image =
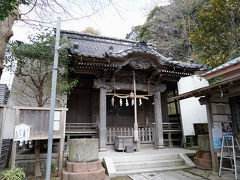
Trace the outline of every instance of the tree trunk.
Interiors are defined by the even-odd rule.
[[[38,177],[42,176],[41,170],[40,167],[40,140],[36,140],[35,143],[35,177]]]
[[[18,10],[15,11],[16,15],[17,16],[8,16],[5,20],[1,21],[0,22],[0,78],[1,78],[3,67],[4,69],[3,65],[4,57],[6,49],[7,44],[9,40],[13,35],[12,26],[13,28],[14,21],[18,19],[19,15],[19,14]]]

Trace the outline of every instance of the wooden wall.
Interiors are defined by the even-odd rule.
[[[70,94],[68,101],[67,108],[68,106],[67,118],[67,122],[70,123],[75,123],[79,122],[84,123],[88,123],[92,122],[92,90],[90,89],[85,89],[81,90],[77,90]]]
[[[129,106],[126,107],[125,104],[125,100],[124,98],[122,107],[124,110],[125,108],[127,113],[123,114],[125,113],[114,114],[107,112],[107,126],[112,127],[133,127],[134,121],[134,106],[131,105],[131,101],[129,98]],[[142,103],[141,107],[139,104],[139,100],[137,100],[137,113],[138,123],[141,127],[142,126],[146,125],[146,119],[149,123],[153,123],[154,121],[153,101],[153,100],[151,96],[149,100],[142,99]],[[119,102],[119,98],[115,98],[115,102],[116,100],[118,104]],[[109,102],[107,106],[112,106]],[[118,106],[115,108],[119,108]],[[112,97],[111,95],[110,99]],[[109,111],[109,107],[108,108]]]
[[[67,123],[93,123],[99,121],[99,89],[95,89],[90,87],[79,87],[73,90],[73,91],[68,98],[68,102]],[[120,108],[119,103],[119,98],[115,97],[115,104],[113,108],[112,105],[111,100],[112,96],[107,95],[107,127],[133,127],[134,121],[134,114],[133,110],[134,106],[131,106],[131,101],[128,97],[129,106],[127,108],[125,104],[125,99],[123,99],[123,104]],[[153,97],[149,95],[149,100],[142,99],[142,106],[139,105],[139,99],[137,99],[138,122],[140,126],[146,125],[146,120],[149,124],[154,123],[154,112]],[[162,93],[162,102],[163,122],[169,122],[168,114],[167,97],[167,93]]]
[[[239,135],[240,133],[240,96],[236,96],[238,97],[232,97],[228,100],[230,100],[230,104],[231,108],[232,119],[235,135]]]

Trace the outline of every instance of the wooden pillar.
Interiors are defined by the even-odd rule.
[[[214,152],[213,135],[212,133],[213,125],[212,109],[212,106],[210,100],[207,100],[206,105],[207,112],[208,122],[209,139],[210,144],[211,156],[212,160],[212,164],[213,172],[218,172],[218,163],[217,154],[218,153]]]
[[[69,146],[70,138],[70,134],[67,134],[67,152],[69,152]]]
[[[61,176],[62,172],[63,165],[64,155],[64,140],[62,137],[59,141],[58,157],[58,176]]]
[[[158,91],[154,93],[154,109],[155,125],[155,147],[158,148],[163,148],[164,143],[163,138],[163,133],[162,116],[162,110],[161,97],[161,93]]]
[[[99,141],[100,151],[105,151],[106,149],[106,141],[107,139],[106,134],[107,136],[106,129],[106,89],[104,88],[100,88],[100,98],[99,115],[99,137],[100,143]]]
[[[10,166],[11,164],[11,169],[14,168],[15,168],[16,153],[17,142],[18,141],[13,141],[11,153],[11,161]]]
[[[61,176],[62,174],[63,165],[64,159],[64,155],[65,143],[65,139],[66,123],[66,112],[67,111],[63,110],[61,112],[61,120],[63,124],[61,130],[61,139],[59,141],[58,157],[58,176]]]
[[[14,134],[13,136],[13,141],[11,153],[11,159],[10,166],[11,164],[11,169],[15,167],[16,154],[17,146],[17,141],[14,141]],[[14,132],[15,134],[15,126],[19,124],[19,109],[16,109],[16,117],[14,125]]]
[[[162,111],[162,118],[164,123],[169,122],[168,111],[168,106],[167,97],[167,93],[163,92],[161,93],[161,97]]]
[[[41,169],[40,166],[41,166],[40,163],[40,142],[42,141],[38,140],[35,140],[35,177],[41,177],[42,175]]]

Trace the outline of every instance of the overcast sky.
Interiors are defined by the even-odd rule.
[[[114,6],[112,5],[107,6],[97,13],[89,17],[84,18],[72,21],[66,21],[62,22],[61,29],[68,30],[81,31],[88,27],[92,27],[97,30],[100,31],[101,35],[108,36],[112,37],[125,38],[126,34],[130,32],[132,27],[138,25],[142,25],[145,21],[147,15],[152,8],[157,5],[166,5],[169,0],[114,0]],[[13,29],[14,33],[14,38],[12,39],[22,40],[26,39],[28,33],[32,31],[30,26],[22,22],[19,22],[14,25]],[[73,11],[76,17],[78,15],[79,9],[73,8],[70,10]],[[51,24],[42,24],[45,26],[55,27],[56,22]],[[51,18],[56,20],[56,17],[51,17]],[[63,19],[65,17],[60,17]]]
[[[125,38],[126,34],[130,32],[132,27],[137,25],[141,25],[145,22],[147,15],[154,6],[159,5],[167,5],[169,0],[114,0],[115,3],[114,6],[110,5],[105,7],[100,11],[92,16],[72,21],[66,21],[62,22],[61,29],[66,30],[81,31],[88,27],[92,27],[100,32],[100,34],[105,36],[121,38]],[[26,41],[28,34],[33,32],[31,26],[25,23],[21,22],[16,22],[13,27],[14,35],[10,40],[17,40]],[[1,83],[5,83],[9,85],[11,82],[12,76],[8,73],[5,72],[1,79]],[[56,26],[56,22],[51,24],[43,24],[43,26],[54,27]],[[78,15],[77,9],[73,7],[71,10],[74,14]],[[57,17],[50,17],[51,19],[56,20]],[[35,16],[32,14],[29,16]],[[60,17],[63,19],[65,17]],[[87,9],[87,7],[84,8]]]

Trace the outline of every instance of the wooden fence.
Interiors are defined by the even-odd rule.
[[[133,128],[125,127],[108,127],[107,130],[107,144],[110,145],[114,144],[115,137],[118,136],[133,136]],[[182,133],[181,124],[179,123],[163,123],[163,134],[167,134],[168,135],[168,139],[164,139],[164,141],[167,141],[170,147],[171,145],[172,147],[172,141],[181,141],[181,137],[172,139],[172,135],[175,134],[180,134]],[[155,129],[153,125],[149,126],[151,127],[142,127],[138,128],[139,135],[141,144],[152,144],[154,141],[154,129]]]
[[[107,130],[107,144],[110,145],[114,144],[115,137],[118,136],[133,136],[133,128],[125,128],[127,127],[122,128],[108,127]],[[153,143],[153,137],[154,128],[152,127],[141,127],[143,128],[138,128],[139,135],[140,139],[140,141],[142,144],[145,143]]]

